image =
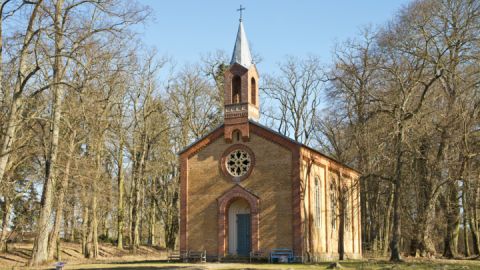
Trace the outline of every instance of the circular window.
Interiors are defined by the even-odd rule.
[[[251,165],[251,160],[250,156],[246,151],[241,149],[237,149],[228,154],[228,156],[226,159],[226,163],[225,165],[228,172],[230,174],[235,177],[239,177],[244,175],[247,174]]]
[[[222,170],[227,177],[231,177],[236,182],[240,181],[248,177],[251,172],[254,165],[254,156],[251,150],[244,145],[238,144],[230,147],[224,152],[221,161],[221,166]]]

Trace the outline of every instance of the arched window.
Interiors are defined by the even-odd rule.
[[[233,132],[233,136],[231,136],[235,139],[233,140],[240,141],[240,134],[241,134],[239,130],[234,130]]]
[[[351,202],[350,197],[350,190],[347,188],[346,187],[342,193],[344,197],[344,201],[343,199],[344,205],[343,207],[344,221],[346,231],[350,231],[351,217],[351,210],[350,206]]]
[[[256,97],[257,93],[255,92],[257,92],[256,87],[256,82],[254,78],[252,76],[251,81],[251,100],[252,104],[256,105]]]
[[[318,228],[322,227],[321,226],[321,192],[320,187],[321,189],[320,181],[318,177],[315,177],[315,220],[315,226]]]
[[[232,80],[232,103],[240,103],[241,101],[241,78],[237,75],[235,75]]]
[[[336,179],[335,179],[332,174],[330,181],[329,189],[330,205],[330,209],[331,223],[332,229],[336,229],[337,213],[336,208],[337,210],[337,200],[335,188]]]

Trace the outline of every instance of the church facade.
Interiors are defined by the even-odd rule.
[[[360,173],[315,150],[275,132],[259,123],[259,108],[258,73],[252,60],[243,24],[240,22],[230,68],[225,72],[224,109],[224,124],[180,152],[180,250],[206,250],[208,257],[221,258],[227,256],[247,256],[252,251],[262,251],[267,256],[270,250],[277,248],[290,248],[296,257],[315,261],[326,259],[338,258],[341,238],[346,258],[361,258],[361,247],[359,179]]]

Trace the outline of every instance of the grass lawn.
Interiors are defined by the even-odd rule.
[[[186,270],[206,270],[249,269],[247,270],[277,269],[281,270],[326,269],[331,264],[328,262],[317,264],[282,264],[214,263],[196,263],[192,264],[180,263],[169,263],[165,262],[167,255],[165,251],[143,246],[139,249],[137,254],[133,254],[128,250],[124,250],[120,251],[110,244],[101,244],[99,248],[100,250],[100,256],[95,260],[89,259],[85,259],[81,252],[81,245],[77,243],[62,243],[62,261],[68,262],[64,269],[106,269],[131,270],[135,269],[144,270],[169,269]],[[392,264],[387,262],[385,258],[366,259],[359,261],[345,261],[339,262],[343,269],[372,269],[376,270],[385,269],[436,269],[440,270],[469,269],[480,269],[480,258],[470,257],[472,258],[461,260],[453,260],[437,259],[433,260],[421,259],[415,259],[406,257],[406,262],[399,264]],[[30,258],[32,243],[17,243],[10,245],[9,253],[0,253],[0,269],[54,269],[54,262],[48,263],[44,268],[26,268],[25,266]]]
[[[136,269],[145,270],[168,269],[194,270],[215,269],[221,270],[238,269],[245,269],[249,270],[260,269],[298,270],[315,269],[326,269],[331,263],[307,264],[253,264],[231,263],[199,263],[195,264],[179,263],[169,263],[157,261],[135,262],[124,262],[109,262],[90,264],[67,265],[64,269],[118,269],[131,270]],[[409,261],[399,264],[393,264],[382,261],[351,261],[341,262],[342,269],[431,269],[445,270],[464,269],[480,269],[480,261],[452,260],[442,260],[424,261]],[[18,270],[23,268],[14,268]],[[43,268],[46,269],[54,269],[52,268]]]

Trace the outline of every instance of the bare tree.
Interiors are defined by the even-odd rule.
[[[140,9],[131,10],[127,8],[121,9],[123,7],[116,3],[89,1],[77,1],[66,3],[62,0],[58,0],[53,3],[53,7],[45,6],[46,13],[52,18],[53,26],[52,32],[54,48],[52,70],[53,75],[51,85],[47,86],[53,91],[51,123],[51,132],[48,157],[46,164],[45,177],[42,195],[42,203],[36,240],[34,244],[33,255],[29,265],[37,265],[46,261],[48,257],[47,248],[49,228],[48,223],[51,213],[52,197],[53,187],[56,182],[58,173],[56,167],[60,129],[60,123],[62,112],[62,104],[64,93],[64,85],[69,85],[65,77],[67,71],[74,62],[70,60],[76,58],[80,47],[84,45],[89,38],[100,33],[113,33],[117,31],[121,31],[124,26],[139,21],[143,19],[143,15]],[[72,10],[83,8],[90,11],[92,15],[89,21],[84,21],[86,28],[72,29],[76,25],[72,23],[73,18],[71,15]],[[96,211],[92,209],[93,213],[92,218],[92,226],[96,228]],[[93,238],[93,242],[97,241],[95,228]],[[95,207],[95,196],[91,203]],[[98,19],[102,23],[96,23]],[[70,43],[64,43],[67,39]],[[96,15],[98,14],[103,14],[106,16]]]
[[[311,142],[314,130],[314,123],[318,117],[318,108],[320,104],[320,93],[324,79],[322,75],[322,71],[319,59],[313,56],[303,59],[297,59],[293,57],[288,57],[285,63],[280,64],[281,75],[275,77],[266,75],[264,87],[262,89],[267,96],[273,101],[272,107],[277,108],[273,110],[266,108],[263,113],[268,118],[272,120],[278,132],[287,136],[290,136],[297,141],[307,144]]]
[[[12,92],[12,98],[8,105],[9,109],[7,118],[5,124],[5,132],[2,137],[2,141],[0,151],[0,183],[4,176],[6,167],[11,153],[13,151],[12,147],[15,140],[17,128],[18,127],[21,113],[21,109],[25,98],[23,93],[29,81],[40,69],[38,65],[30,66],[29,63],[29,56],[32,52],[36,52],[36,49],[32,47],[41,30],[36,23],[43,0],[40,0],[32,4],[34,5],[29,14],[28,23],[22,43],[20,51],[18,53],[16,69],[17,69],[14,88]],[[1,5],[4,9],[6,2]],[[3,20],[3,15],[1,19]]]

